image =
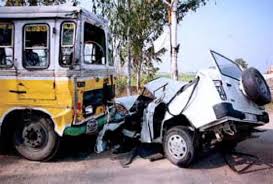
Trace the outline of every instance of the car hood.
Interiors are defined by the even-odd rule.
[[[187,84],[187,82],[177,81],[173,80],[168,78],[160,77],[146,84],[144,87],[152,93],[155,97],[157,99],[161,98],[164,103],[168,103],[176,94],[183,86]]]
[[[164,103],[168,103],[176,94],[183,86],[187,84],[187,82],[176,81],[168,78],[161,77],[151,81],[145,85],[144,84],[145,89],[149,91],[154,95],[155,99],[161,99]],[[136,96],[124,96],[126,97],[115,98],[115,102],[122,105],[128,110],[130,110],[133,106],[136,100],[138,99],[139,95],[134,95]]]
[[[128,110],[130,110],[133,106],[135,102],[139,96],[140,95],[136,95],[134,96],[129,96],[117,98],[115,98],[115,102],[122,105],[123,106]]]

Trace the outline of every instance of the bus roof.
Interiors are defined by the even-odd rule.
[[[0,7],[0,19],[25,19],[46,18],[76,18],[78,14],[81,14],[87,17],[92,19],[101,24],[108,24],[107,20],[100,17],[83,8],[77,6],[59,5],[57,6],[26,6],[18,7],[20,6],[14,7]]]

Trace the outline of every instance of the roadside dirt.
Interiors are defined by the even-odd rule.
[[[93,152],[92,142],[87,142],[82,139],[76,140],[67,139],[61,152],[57,158],[53,161],[48,163],[32,162],[25,160],[14,154],[5,155],[0,153],[0,184],[12,183],[10,184],[19,183],[94,183],[129,183],[131,184],[144,182],[153,184],[162,183],[174,183],[193,184],[198,183],[207,184],[222,183],[226,184],[233,183],[237,184],[248,183],[252,184],[261,183],[269,184],[273,183],[273,121],[261,128],[267,131],[261,133],[259,138],[250,139],[241,143],[237,146],[236,150],[256,155],[261,160],[247,170],[247,173],[239,175],[231,170],[226,164],[221,154],[216,151],[212,151],[201,156],[191,168],[185,169],[177,168],[165,159],[153,162],[138,157],[128,168],[123,168],[118,160],[112,160],[111,154],[107,153],[98,155]],[[271,119],[273,120],[273,113],[271,113]]]

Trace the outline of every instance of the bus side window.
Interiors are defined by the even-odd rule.
[[[105,59],[106,48],[105,39],[105,35],[104,30],[90,24],[86,23],[84,25],[84,63],[89,64],[103,65],[106,64]]]
[[[60,54],[60,58],[59,62],[61,66],[65,67],[66,66],[70,66],[72,63],[74,51],[75,37],[75,33],[76,27],[75,23],[71,22],[66,22],[62,24],[61,29],[61,45]]]
[[[12,66],[13,64],[13,32],[14,28],[13,24],[9,23],[0,23],[0,68],[8,68]]]
[[[31,24],[24,26],[24,51],[23,66],[28,69],[44,69],[48,67],[49,65],[49,28],[47,24]]]

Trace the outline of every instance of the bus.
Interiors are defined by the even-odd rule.
[[[4,7],[0,7],[0,130],[2,142],[12,144],[18,153],[27,159],[35,161],[45,161],[53,158],[58,149],[61,139],[64,135],[77,136],[84,134],[95,134],[106,121],[107,104],[115,97],[115,72],[112,54],[113,52],[110,33],[108,27],[108,21],[80,7],[60,5],[62,6]]]

